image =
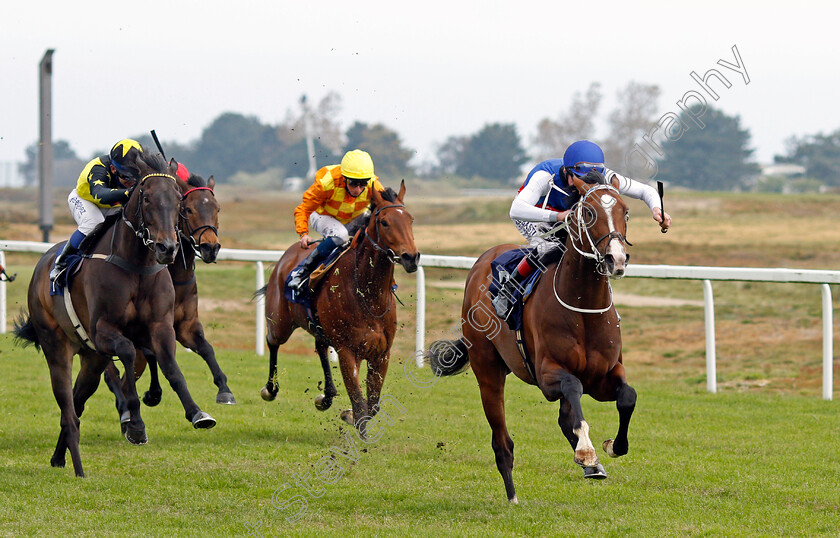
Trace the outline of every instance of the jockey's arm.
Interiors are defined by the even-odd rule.
[[[657,191],[652,187],[639,181],[635,181],[630,178],[621,175],[609,169],[606,169],[606,176],[612,185],[618,189],[620,194],[641,200],[646,203],[650,209],[654,220],[659,223],[665,230],[671,226],[671,218],[669,214],[665,213],[663,218],[661,203]]]
[[[101,164],[92,167],[86,179],[88,183],[90,194],[96,204],[101,207],[113,206],[127,203],[129,196],[129,190],[124,188],[112,188],[108,187],[109,177],[107,169]]]
[[[303,194],[302,203],[297,206],[294,212],[295,225],[296,231],[300,236],[307,235],[309,228],[309,218],[312,213],[325,204],[328,199],[328,195],[323,190],[319,181],[316,180]]]
[[[531,178],[528,183],[517,195],[512,202],[509,214],[511,219],[532,222],[556,222],[565,218],[567,211],[559,212],[553,210],[545,209],[536,206],[540,198],[549,194],[551,187],[552,175],[545,171],[538,171]]]

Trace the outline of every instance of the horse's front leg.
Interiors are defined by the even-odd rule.
[[[626,383],[623,364],[619,363],[605,378],[603,383],[605,392],[609,393],[611,397],[614,397],[619,415],[619,427],[615,439],[608,439],[603,444],[604,451],[611,457],[618,457],[627,454],[629,449],[628,434],[629,424],[634,411],[637,397],[636,392],[631,386]]]
[[[171,317],[150,326],[150,333],[152,350],[164,375],[179,398],[184,408],[186,419],[192,423],[195,428],[208,429],[216,425],[215,419],[208,414],[202,411],[192,398],[187,388],[185,379],[175,359],[176,339]]]
[[[315,400],[315,405],[318,410],[325,411],[331,407],[333,400],[337,393],[332,376],[329,358],[329,347],[328,343],[321,340],[316,339],[316,350],[319,356],[324,376],[324,393],[317,396]]]
[[[584,478],[606,478],[605,470],[599,461],[594,447],[589,436],[589,427],[583,416],[581,402],[583,391],[583,385],[577,377],[566,371],[558,367],[544,369],[540,376],[540,386],[546,396],[551,401],[561,399],[558,423],[565,436],[570,443],[575,453],[574,462],[584,468]]]
[[[220,404],[234,405],[236,402],[235,398],[227,384],[227,377],[221,369],[216,359],[214,350],[211,344],[206,340],[202,325],[197,317],[182,323],[176,328],[176,336],[178,341],[185,347],[199,354],[208,366],[213,376],[214,383],[218,388],[216,402]]]
[[[366,380],[367,392],[367,400],[368,410],[372,418],[379,410],[379,405],[382,389],[389,364],[389,352],[386,352],[382,357],[378,357],[374,359],[368,359],[368,363]]]
[[[345,387],[352,406],[352,410],[347,410],[342,413],[342,417],[347,423],[355,426],[360,437],[365,439],[365,434],[360,427],[367,423],[368,409],[367,403],[362,392],[359,380],[359,371],[360,359],[356,353],[346,348],[342,348],[337,351],[339,358],[339,362]]]
[[[117,356],[123,364],[125,372],[133,372],[136,349],[133,343],[121,333],[114,324],[100,317],[96,324],[92,337],[98,352],[105,356]],[[133,375],[127,375],[128,383],[124,383],[122,388],[130,418],[126,425],[124,435],[131,444],[144,444],[148,441],[145,426],[140,415],[140,402],[137,393]]]
[[[128,409],[119,372],[115,364],[110,360],[105,369],[103,377],[106,385],[115,397],[115,405],[119,415],[122,433],[125,433],[126,424],[130,421],[130,413]]]

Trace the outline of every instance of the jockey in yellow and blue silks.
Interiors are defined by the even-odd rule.
[[[135,160],[144,150],[136,140],[124,139],[116,143],[108,154],[93,159],[85,166],[80,175],[75,189],[70,193],[67,200],[78,229],[73,233],[56,259],[55,265],[49,277],[53,282],[66,269],[68,257],[77,252],[82,241],[97,225],[105,220],[105,215],[119,210],[121,205],[128,202],[130,191],[138,179],[139,169]]]
[[[348,223],[368,210],[371,200],[371,189],[385,190],[375,174],[373,161],[367,152],[358,149],[346,152],[340,165],[325,166],[316,172],[314,182],[304,194],[302,202],[294,211],[296,230],[300,236],[300,246],[306,250],[313,242],[309,234],[310,228],[325,237],[315,250],[304,260],[303,264],[292,271],[288,286],[293,289],[298,290],[308,274],[338,246],[345,244],[350,239],[346,227]]]
[[[657,191],[648,185],[623,176],[605,167],[603,150],[596,144],[586,139],[572,143],[566,150],[562,159],[552,159],[541,162],[530,171],[511,205],[509,216],[535,252],[522,260],[509,279],[503,282],[500,290],[492,302],[500,318],[507,319],[513,307],[511,291],[519,287],[538,268],[558,260],[562,256],[564,244],[546,239],[543,235],[567,217],[580,195],[572,180],[576,177],[588,182],[603,182],[617,188],[620,194],[643,200],[651,210],[653,218],[664,230],[671,226],[671,217],[662,211]]]

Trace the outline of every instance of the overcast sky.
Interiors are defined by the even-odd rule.
[[[567,109],[570,97],[596,80],[602,84],[601,137],[606,136],[605,117],[615,104],[615,92],[632,80],[662,87],[658,115],[680,111],[676,102],[699,86],[689,75],[717,68],[731,84],[730,89],[712,80],[720,99],[714,104],[728,114],[737,114],[750,131],[758,160],[764,163],[783,150],[787,137],[840,129],[837,56],[840,51],[840,8],[836,2],[636,1],[630,2],[492,1],[428,0],[424,2],[188,0],[125,2],[5,1],[0,20],[0,161],[23,160],[25,147],[38,138],[38,64],[46,49],[54,47],[53,102],[53,138],[66,139],[83,159],[123,138],[155,130],[164,141],[191,142],[223,111],[259,116],[261,122],[277,124],[304,93],[315,103],[332,89],[342,95],[341,125],[346,129],[353,121],[380,122],[400,133],[406,146],[418,151],[417,162],[433,159],[435,146],[451,135],[472,134],[488,122],[515,123],[524,143],[530,142],[540,118],[556,116]],[[740,74],[717,64],[718,60],[736,63],[731,47],[737,47],[750,84]]]

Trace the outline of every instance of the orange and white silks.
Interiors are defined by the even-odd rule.
[[[384,188],[375,175],[369,185],[355,198],[349,195],[346,190],[346,184],[339,165],[330,165],[322,168],[317,171],[313,185],[309,187],[303,196],[303,201],[295,210],[294,214],[296,230],[299,236],[309,231],[309,216],[314,212],[332,216],[345,225],[365,211],[370,206],[371,192],[371,185],[381,192]]]

